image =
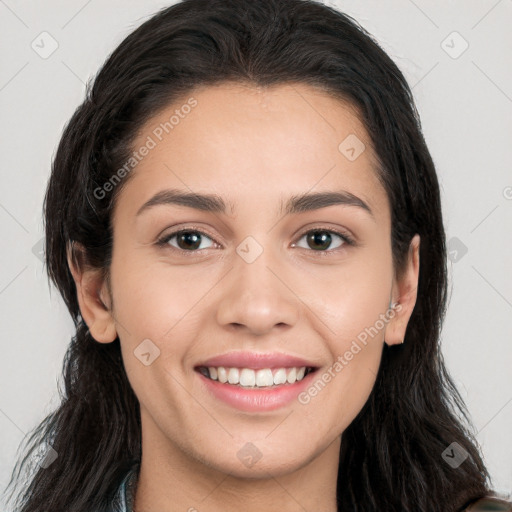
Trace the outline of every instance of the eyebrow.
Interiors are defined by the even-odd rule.
[[[320,209],[334,205],[345,205],[358,207],[366,211],[373,217],[373,213],[368,204],[358,197],[347,191],[338,191],[334,192],[326,192],[308,193],[291,196],[285,204],[281,203],[280,213],[287,215]],[[175,189],[166,189],[157,193],[141,206],[137,212],[136,217],[146,210],[158,205],[174,205],[183,206],[213,213],[226,213],[227,209],[227,205],[223,198],[215,194],[203,194],[186,192]],[[234,211],[233,203],[229,203],[230,211]]]

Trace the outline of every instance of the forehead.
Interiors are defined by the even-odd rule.
[[[312,190],[345,189],[382,207],[387,200],[377,175],[378,164],[372,148],[370,139],[354,107],[314,87],[303,84],[281,84],[266,88],[234,83],[226,83],[196,89],[164,108],[140,129],[133,145],[135,151],[151,142],[151,148],[136,166],[123,194],[131,196],[130,203],[140,205],[152,195],[165,187],[200,193],[215,192],[223,197],[229,211],[233,215],[247,200],[259,195],[267,201],[274,200],[279,203],[275,210],[281,212],[286,206],[285,198]]]

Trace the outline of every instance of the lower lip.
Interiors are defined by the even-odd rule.
[[[270,411],[278,409],[287,405],[294,401],[297,397],[309,384],[316,371],[314,371],[305,376],[303,379],[292,384],[284,384],[269,388],[243,388],[239,386],[221,382],[207,378],[202,373],[197,372],[199,376],[209,392],[217,398],[231,406],[243,411],[249,412]]]

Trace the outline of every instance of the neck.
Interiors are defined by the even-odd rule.
[[[142,420],[142,457],[139,476],[134,499],[134,512],[147,512],[155,510],[162,512],[186,511],[191,512],[240,512],[261,512],[261,510],[280,510],[280,512],[304,512],[304,510],[321,510],[327,512],[337,512],[336,489],[341,437],[337,437],[331,444],[314,458],[301,465],[295,464],[289,471],[283,470],[284,464],[279,468],[270,468],[254,478],[245,478],[214,467],[190,455],[171,442],[146,416],[146,421]]]

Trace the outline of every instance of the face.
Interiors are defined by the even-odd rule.
[[[235,84],[225,84],[196,90],[158,114],[140,130],[134,148],[149,147],[118,197],[113,217],[114,237],[111,271],[112,323],[120,340],[127,374],[141,407],[143,442],[165,454],[183,453],[184,459],[239,476],[278,475],[299,469],[332,447],[337,453],[340,436],[366,402],[376,379],[386,332],[395,315],[388,303],[400,298],[400,285],[394,278],[390,238],[390,208],[386,194],[377,177],[376,162],[368,134],[351,107],[307,85],[280,85],[266,90]],[[179,199],[179,194],[194,194],[192,198]],[[246,386],[236,384],[238,376]]]

